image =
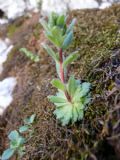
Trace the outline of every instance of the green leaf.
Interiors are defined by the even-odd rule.
[[[25,138],[24,138],[21,136],[19,136],[17,140],[14,140],[10,141],[10,148],[15,150],[19,148],[19,147],[25,143]]]
[[[18,147],[24,144],[26,139],[21,136],[20,136],[17,141],[17,143]]]
[[[51,13],[48,19],[48,24],[49,28],[52,28],[55,24],[55,20],[53,16],[53,13]]]
[[[34,114],[30,116],[29,119],[29,123],[31,123],[31,125],[34,121],[36,116],[36,114]]]
[[[19,129],[20,134],[21,133],[25,132],[30,128],[26,125],[23,126],[22,125]]]
[[[34,54],[30,51],[29,52],[26,48],[22,48],[21,47],[20,52],[22,52],[30,59],[35,62],[39,62],[40,59],[38,58],[40,57]]]
[[[46,37],[48,38],[51,43],[53,43],[57,48],[59,46],[58,42],[54,36],[50,33],[45,33]]]
[[[75,17],[70,24],[66,32],[67,34],[71,31],[72,31],[76,21]]]
[[[67,34],[62,46],[62,49],[67,49],[68,47],[71,43],[73,39],[73,31],[71,31]]]
[[[72,107],[72,123],[75,123],[78,119],[78,115],[77,108],[76,107]]]
[[[72,105],[70,104],[68,105],[66,105],[56,109],[54,112],[55,116],[56,114],[57,119],[59,119],[62,123],[63,127],[64,126],[69,123],[72,117]]]
[[[10,141],[10,148],[16,150],[16,149],[18,146],[18,141],[19,137],[17,140],[14,140]]]
[[[77,50],[76,52],[75,52],[71,54],[64,60],[63,65],[64,68],[68,66],[67,65],[71,63],[77,59],[79,57],[78,52]]]
[[[3,152],[1,160],[6,160],[10,159],[13,155],[15,151],[15,150],[8,148],[10,149],[8,149]]]
[[[62,34],[63,34],[63,30],[56,26],[54,27],[53,27],[51,31],[54,38],[54,40],[56,43],[57,47],[60,47],[61,49],[64,39],[64,38]]]
[[[59,77],[60,79],[60,63],[58,62],[56,62],[56,70]]]
[[[31,115],[29,118],[25,118],[24,121],[25,124],[32,124],[34,121],[36,114]]]
[[[48,96],[48,98],[49,98],[51,102],[56,103],[66,103],[66,99],[55,96]]]
[[[79,95],[81,97],[85,96],[89,93],[91,85],[90,83],[86,82],[84,82],[83,84],[82,82],[82,86],[81,91]]]
[[[69,94],[71,97],[71,102],[67,100],[66,95],[65,97],[64,91],[59,90],[59,92],[57,92],[56,96],[52,96],[50,97],[51,102],[53,102],[56,106],[56,110],[54,112],[55,116],[56,114],[57,119],[59,119],[63,126],[69,124],[70,122],[74,123],[79,120],[82,120],[84,117],[84,112],[87,106],[85,105],[88,104],[90,101],[90,97],[89,88],[90,88],[88,83],[86,82],[82,83],[78,80],[75,79],[74,76],[71,76],[67,85],[67,89]]]
[[[25,146],[23,146],[19,148],[18,153],[20,158],[22,158],[25,153]]]
[[[59,59],[57,54],[47,45],[43,44],[43,47],[47,52],[55,61],[55,62],[59,62]]]
[[[9,139],[12,140],[17,140],[19,138],[19,134],[18,131],[14,130],[13,132],[12,130],[8,136]]]
[[[48,23],[48,24],[50,27],[51,28],[56,25],[57,17],[58,19],[58,14],[54,12],[52,12],[49,17],[48,20],[49,18]]]
[[[65,90],[65,86],[64,85],[60,80],[56,79],[55,79],[51,81],[51,84],[55,87],[63,91]]]
[[[75,76],[70,76],[68,83],[68,88],[67,86],[68,92],[71,96],[72,97],[73,97],[75,92],[77,88],[77,82],[74,77]]]
[[[58,108],[60,107],[60,108],[64,106],[68,105],[68,102],[64,103],[66,102],[62,103],[54,103],[57,109]]]
[[[46,32],[49,32],[49,28],[47,23],[45,22],[47,21],[41,20],[40,21],[40,22]]]
[[[63,27],[65,24],[65,17],[66,16],[62,15],[60,16],[59,16],[57,20],[57,24],[58,26]]]

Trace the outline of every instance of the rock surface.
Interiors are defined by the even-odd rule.
[[[120,69],[119,71],[120,63],[120,37],[119,33],[120,27],[120,5],[115,5],[110,8],[103,10],[96,9],[90,10],[77,10],[70,13],[70,17],[77,17],[77,23],[74,29],[74,41],[70,48],[65,55],[66,55],[80,48],[80,58],[74,63],[70,65],[70,74],[74,74],[76,78],[90,82],[92,85],[91,93],[93,98],[91,103],[85,113],[84,120],[72,125],[62,127],[53,115],[54,105],[48,101],[47,96],[55,94],[55,90],[50,84],[51,79],[56,76],[55,65],[51,58],[44,51],[41,46],[41,42],[45,42],[46,40],[40,25],[38,22],[39,18],[36,19],[34,14],[32,18],[24,19],[18,23],[11,23],[16,27],[20,22],[20,28],[17,28],[17,31],[12,32],[12,38],[14,42],[15,48],[8,57],[8,59],[4,66],[4,71],[2,75],[2,78],[10,76],[17,77],[17,85],[14,94],[14,101],[8,108],[4,114],[4,119],[8,119],[8,122],[4,122],[4,134],[0,136],[0,140],[3,137],[7,137],[7,135],[11,130],[16,129],[23,123],[23,119],[34,113],[36,114],[36,120],[33,126],[35,130],[34,135],[26,145],[26,156],[22,159],[29,160],[35,160],[39,159],[44,160],[48,159],[51,160],[78,160],[87,157],[92,160],[98,159],[101,160],[108,160],[112,159],[117,160],[117,155],[119,158],[119,133],[120,135],[119,126],[119,112],[120,92],[119,87]],[[26,47],[27,49],[40,56],[40,61],[37,63],[32,62],[18,51],[22,47]],[[4,138],[3,143],[6,145],[2,145],[1,152],[7,147],[8,139]],[[118,79],[116,83],[116,78]]]
[[[16,79],[12,77],[8,77],[10,78],[5,78],[4,80],[0,81],[0,115],[2,115],[8,106],[9,106],[13,99],[12,97],[12,93],[14,88],[16,84]],[[12,49],[13,47],[14,46],[10,44],[10,40],[6,38],[5,40],[1,40],[0,38],[0,74],[2,74],[3,70],[3,62],[4,64],[7,59],[8,55]]]
[[[0,9],[4,12],[8,19],[14,19],[18,17],[23,15],[25,10],[32,10],[37,8],[37,1],[29,0],[26,1],[22,0],[5,0],[7,1],[0,0]]]
[[[111,6],[112,3],[116,2],[116,0],[109,0],[111,1],[105,0],[71,0],[42,0],[44,1],[40,0],[5,0],[7,1],[0,0],[0,10],[4,12],[8,19],[14,19],[24,14],[25,11],[30,10],[38,11],[39,5],[39,4],[43,4],[41,6],[41,10],[42,14],[48,14],[52,11],[58,12],[59,13],[68,11],[66,10],[68,9],[72,10],[77,9],[94,8],[98,8],[103,9],[107,7]],[[3,21],[0,21],[0,24],[3,24]],[[120,0],[117,0],[117,2],[120,2]],[[97,3],[100,1],[102,3]]]

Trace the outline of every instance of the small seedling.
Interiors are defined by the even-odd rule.
[[[15,156],[16,154],[17,158],[22,158],[25,153],[25,143],[29,140],[23,137],[25,136],[21,135],[25,132],[29,132],[28,133],[32,131],[33,134],[33,132],[32,125],[34,121],[35,117],[35,114],[32,115],[28,118],[24,119],[24,121],[25,125],[20,127],[19,130],[20,131],[15,130],[10,132],[10,135],[9,133],[8,137],[10,141],[10,147],[6,150],[4,151],[2,155],[1,160],[6,160],[10,159],[14,154]]]
[[[24,136],[21,136],[19,132],[15,130],[13,131],[11,131],[9,135],[8,136],[8,137],[10,141],[10,147],[6,150],[3,152],[1,160],[7,160],[13,156],[15,154],[17,154],[20,158],[24,155],[25,151],[25,147],[24,144],[26,140],[24,140],[26,139],[22,137]]]
[[[39,62],[40,59],[39,56],[34,54],[30,51],[29,51],[25,48],[21,48],[20,51],[21,52],[32,61],[37,62]]]
[[[35,118],[36,115],[34,114],[32,115],[28,118],[24,119],[24,125],[19,128],[19,132],[22,133],[27,132],[28,131],[30,135],[29,134],[30,139],[32,135],[34,131],[34,130],[32,126],[33,122],[34,122]]]
[[[45,31],[45,34],[48,39],[51,43],[55,45],[56,49],[55,51],[47,45],[43,44],[44,49],[46,50],[49,55],[53,58],[56,64],[56,69],[59,79],[53,79],[51,83],[52,83],[52,85],[58,89],[58,93],[54,96],[49,96],[50,101],[54,103],[56,107],[56,109],[54,112],[55,116],[56,114],[57,119],[59,119],[63,126],[69,124],[69,121],[73,123],[79,120],[82,120],[84,116],[84,110],[86,109],[86,105],[90,102],[90,83],[85,82],[83,83],[80,81],[75,79],[74,76],[70,76],[68,80],[67,78],[68,76],[67,72],[67,68],[69,64],[76,60],[79,56],[78,51],[72,52],[69,56],[65,57],[64,55],[65,51],[73,41],[73,28],[77,19],[73,19],[69,26],[68,27],[66,22],[67,20],[66,16],[62,15],[59,15],[55,13],[52,13],[48,19],[48,22],[44,21],[46,20],[41,20],[41,23]]]

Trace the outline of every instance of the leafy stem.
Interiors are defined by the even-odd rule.
[[[60,78],[63,84],[65,85],[66,80],[65,79],[64,69],[63,64],[63,52],[62,48],[60,48],[59,53],[60,67]],[[65,91],[64,92],[68,101],[71,102],[71,98],[69,94],[65,88]]]
[[[68,82],[67,79],[67,69],[68,65],[77,59],[79,55],[77,50],[66,57],[64,57],[63,53],[69,46],[72,42],[73,38],[73,28],[75,24],[76,20],[74,18],[68,27],[66,20],[68,20],[67,19],[65,15],[59,15],[55,13],[52,13],[48,19],[48,23],[42,19],[41,23],[45,31],[45,34],[48,39],[51,43],[55,45],[56,49],[58,52],[55,51],[47,45],[43,45],[44,48],[47,52],[54,60],[56,64],[56,69],[59,79],[53,79],[51,83],[52,85],[58,89],[58,91],[55,96],[49,96],[50,101],[54,103],[56,107],[55,112],[54,110],[54,115],[61,121],[62,125],[66,125],[70,122],[74,123],[75,122],[79,120],[83,119],[85,107],[90,101],[90,92],[89,94],[90,88],[90,83],[85,82],[83,83],[79,80],[75,80],[74,76],[70,76]]]

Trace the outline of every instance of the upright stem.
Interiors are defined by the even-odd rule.
[[[60,78],[63,83],[65,83],[64,69],[63,66],[63,52],[61,48],[59,51],[60,65]]]
[[[60,67],[60,78],[63,84],[64,82],[65,84],[65,78],[63,64],[63,52],[61,48],[59,51],[59,53]],[[71,101],[71,98],[67,91],[65,91],[66,99],[67,97],[68,101]]]

